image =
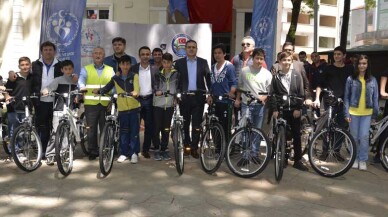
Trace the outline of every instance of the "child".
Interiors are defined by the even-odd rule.
[[[282,52],[280,55],[280,59],[281,71],[274,72],[273,78],[271,84],[271,89],[270,93],[271,95],[269,102],[269,107],[273,112],[273,117],[277,118],[279,113],[278,111],[280,106],[281,100],[279,102],[277,96],[291,95],[303,98],[305,95],[303,83],[303,79],[301,74],[296,72],[292,67],[293,58],[291,52]],[[301,110],[303,105],[303,101],[295,99],[290,99],[288,104],[284,107],[283,113],[283,117],[291,127],[292,134],[293,138],[294,152],[294,163],[293,167],[299,170],[303,171],[307,171],[309,169],[302,163],[301,144]],[[286,161],[286,165],[289,163]]]
[[[125,54],[118,61],[122,74],[113,76],[108,84],[107,84],[102,88],[98,90],[93,90],[93,93],[98,94],[105,94],[115,87],[117,94],[124,93],[131,93],[133,97],[117,97],[118,114],[120,125],[120,155],[117,162],[121,163],[128,159],[129,155],[131,158],[131,163],[135,165],[138,161],[138,154],[140,151],[140,146],[138,142],[140,125],[139,120],[139,112],[140,102],[134,97],[137,97],[140,90],[138,74],[129,71],[131,66],[131,58]]]
[[[165,53],[162,57],[162,63],[163,69],[159,73],[155,74],[154,81],[155,79],[153,90],[155,94],[153,98],[153,102],[154,110],[153,108],[154,124],[154,131],[153,142],[155,147],[159,148],[160,145],[160,151],[156,151],[154,155],[154,159],[158,161],[163,160],[170,160],[171,158],[166,150],[168,145],[170,129],[171,120],[173,115],[174,109],[174,97],[170,95],[165,96],[161,93],[169,91],[169,93],[173,94],[177,93],[178,77],[178,72],[172,67],[173,61],[173,56],[169,53]],[[160,141],[160,133],[163,135]]]
[[[31,60],[27,57],[20,57],[19,60],[19,67],[20,71],[16,75],[16,80],[12,81],[8,80],[5,86],[8,89],[12,89],[12,91],[4,94],[7,102],[9,102],[11,98],[15,98],[20,99],[25,96],[30,96],[32,92],[32,77],[30,73],[31,69]],[[14,130],[19,126],[21,122],[25,117],[25,110],[23,102],[21,100],[17,100],[12,102],[7,105],[7,111],[9,130],[9,137],[11,138]],[[22,161],[26,160],[25,156],[19,156],[19,160]]]
[[[378,85],[376,79],[371,74],[368,57],[365,55],[360,55],[356,62],[355,61],[356,67],[354,74],[347,78],[346,83],[344,100],[345,110],[345,120],[349,122],[350,132],[356,141],[358,154],[352,168],[357,168],[360,170],[367,170],[367,166],[369,142],[369,127],[371,123],[371,119],[376,119],[378,112],[379,104],[378,99],[379,95],[378,90]]]
[[[56,92],[60,94],[64,93],[68,93],[71,91],[75,90],[77,86],[77,82],[73,81],[74,63],[70,60],[66,60],[61,63],[61,69],[63,76],[58,77],[53,80],[48,86],[41,91],[42,96],[47,96],[51,92]],[[63,107],[67,100],[66,98],[60,96],[56,96],[54,108],[52,126],[53,126],[50,140],[48,143],[45,155],[46,157],[46,165],[54,165],[55,149],[55,134],[57,128],[59,124],[59,120],[62,115],[63,111]],[[70,106],[72,105],[67,105]]]

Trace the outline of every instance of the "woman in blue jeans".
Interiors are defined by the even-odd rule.
[[[352,167],[361,170],[367,170],[367,166],[369,141],[369,128],[372,118],[374,121],[378,113],[378,85],[376,79],[371,74],[368,57],[365,55],[360,55],[355,64],[356,68],[354,74],[347,78],[344,98],[345,110],[345,118],[348,123],[349,121],[350,131],[351,134],[354,138],[358,147],[356,159]]]

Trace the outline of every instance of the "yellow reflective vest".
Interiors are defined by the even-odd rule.
[[[108,106],[110,99],[110,97],[106,96],[101,96],[93,94],[92,91],[95,89],[99,89],[103,87],[111,80],[112,76],[114,76],[114,72],[113,68],[105,64],[102,72],[100,77],[97,71],[95,68],[94,64],[90,64],[84,67],[87,73],[86,83],[86,87],[88,91],[85,95],[84,100],[84,105],[96,105],[100,104],[104,106]]]

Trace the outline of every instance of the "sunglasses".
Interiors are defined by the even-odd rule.
[[[246,45],[248,47],[252,44],[249,43],[243,43],[240,45],[244,47]]]

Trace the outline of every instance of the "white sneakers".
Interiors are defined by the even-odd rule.
[[[132,164],[136,164],[138,161],[138,156],[135,154],[134,153],[131,157],[131,162]]]
[[[358,160],[355,160],[353,164],[352,168],[357,169],[359,168],[359,164]]]
[[[118,159],[117,160],[118,163],[121,163],[128,159],[129,158],[124,155],[120,155]]]
[[[367,169],[367,163],[365,161],[361,161],[355,160],[353,165],[352,168],[361,170],[362,171],[366,171]]]
[[[359,170],[366,171],[367,169],[367,165],[365,161],[361,161],[360,163],[359,161]]]

